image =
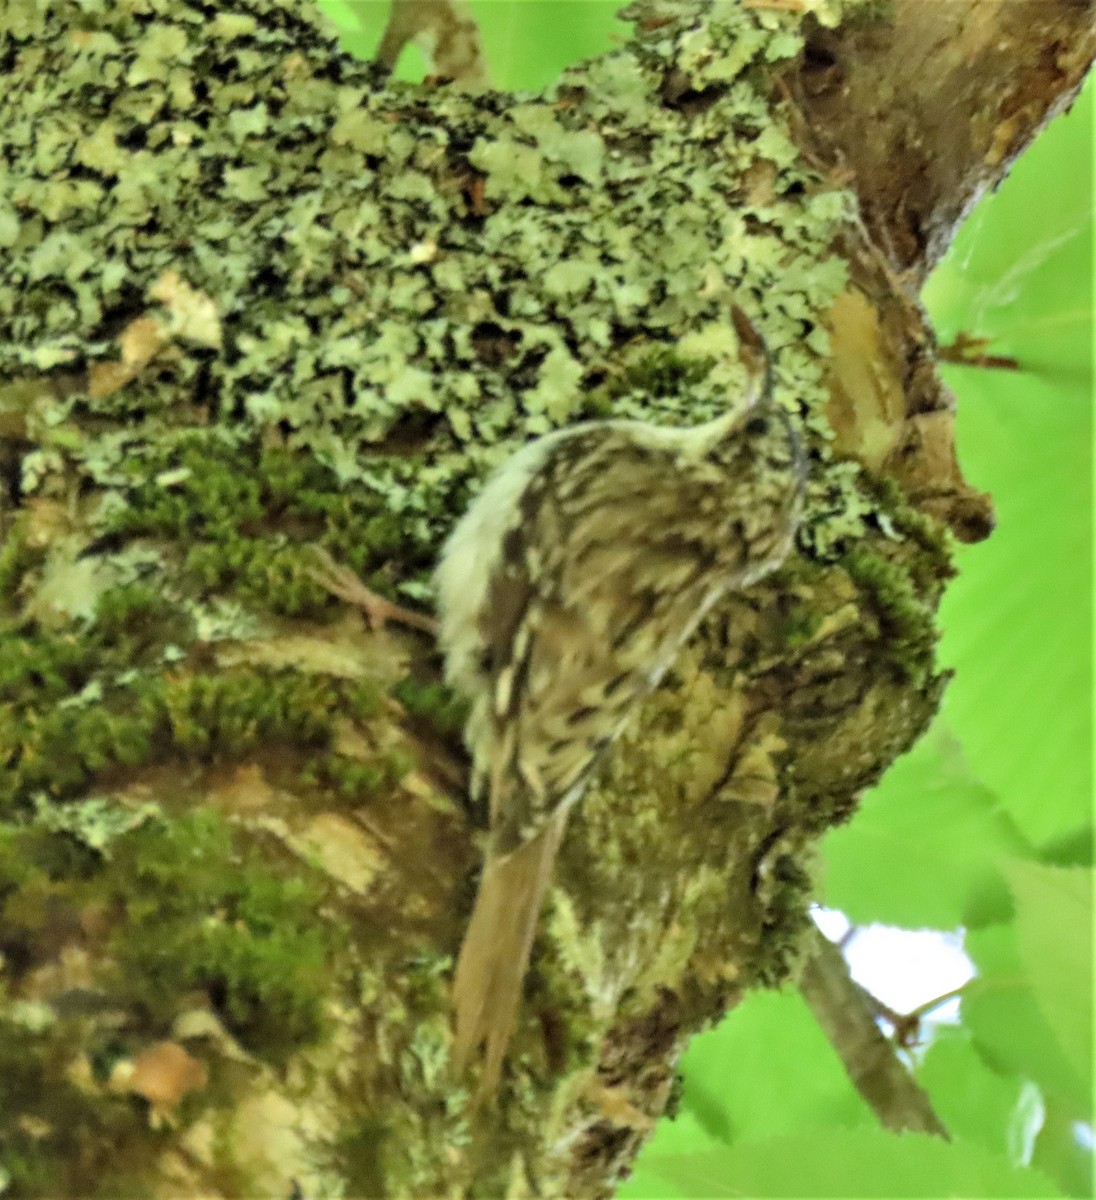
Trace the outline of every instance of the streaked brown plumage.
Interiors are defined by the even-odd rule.
[[[436,573],[447,678],[472,703],[465,737],[474,761],[474,788],[489,799],[490,833],[478,894],[457,964],[453,990],[456,1024],[453,1058],[463,1067],[484,1051],[480,1096],[494,1093],[515,1021],[535,930],[569,811],[584,789],[601,753],[619,735],[633,709],[654,688],[680,648],[715,602],[729,590],[745,588],[780,565],[789,553],[797,524],[803,478],[801,453],[786,414],[773,405],[767,388],[758,403],[750,396],[732,412],[697,428],[670,429],[629,421],[594,422],[547,435],[519,450],[491,479],[453,531]]]

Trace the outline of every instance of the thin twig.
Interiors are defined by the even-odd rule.
[[[433,618],[388,600],[369,589],[349,568],[336,562],[323,547],[315,544],[312,548],[317,564],[307,567],[309,576],[320,586],[343,601],[363,610],[372,632],[380,632],[389,621],[419,630],[436,639],[438,634],[438,622]]]
[[[1019,360],[1012,356],[996,355],[984,353],[984,348],[991,343],[991,339],[986,337],[977,337],[961,331],[950,344],[937,348],[937,358],[941,361],[970,366],[976,366],[989,369],[1020,370],[1021,366]]]
[[[908,1019],[922,1019],[929,1013],[942,1006],[951,1000],[961,997],[967,990],[968,985],[964,984],[917,1006],[906,1015]]]

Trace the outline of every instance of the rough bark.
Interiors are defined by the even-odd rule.
[[[20,1194],[223,1194],[388,1195],[607,1194],[668,1102],[681,1047],[752,988],[786,979],[802,950],[812,845],[926,726],[944,684],[933,663],[934,613],[950,570],[947,535],[985,536],[992,512],[958,473],[929,330],[912,292],[960,215],[1075,89],[1093,50],[1090,6],[1047,0],[1029,25],[989,0],[830,6],[838,25],[825,31],[791,11],[686,3],[638,7],[635,42],[567,74],[553,95],[529,97],[390,88],[377,68],[349,61],[297,0],[242,0],[213,14],[189,0],[5,2],[0,27],[6,174],[0,193],[0,439],[3,629],[0,651],[0,1101],[5,1165]],[[570,827],[499,1109],[473,1119],[449,1066],[448,976],[474,887],[476,815],[464,809],[459,713],[438,687],[434,648],[414,634],[368,633],[312,581],[310,542],[407,600],[429,603],[425,578],[441,539],[492,460],[547,427],[608,412],[690,422],[717,411],[740,381],[727,312],[733,298],[755,313],[777,359],[780,398],[801,420],[813,452],[810,509],[795,564],[716,614],[612,757]],[[919,73],[909,46],[926,26],[954,36]]]
[[[801,61],[787,80],[802,111],[812,144],[829,165],[852,173],[861,209],[874,243],[884,248],[893,269],[906,274],[912,288],[919,286],[946,251],[958,223],[980,196],[993,188],[1034,135],[1070,102],[1096,51],[1092,0],[959,0],[945,4],[913,0],[893,5],[884,19],[847,22],[835,29],[814,28]]]

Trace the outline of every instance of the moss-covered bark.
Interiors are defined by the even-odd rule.
[[[915,510],[910,465],[888,457],[913,415],[942,410],[917,312],[859,241],[853,196],[804,155],[774,103],[773,71],[793,69],[802,45],[798,14],[687,2],[640,20],[634,44],[568,74],[549,95],[470,95],[387,86],[376,68],[346,59],[306,5],[248,0],[210,10],[189,0],[2,0],[0,35],[7,172],[0,181],[0,590],[0,1166],[11,1195],[303,1194],[600,1194],[622,1170],[668,1098],[683,1041],[753,986],[777,984],[793,970],[809,897],[811,845],[928,723],[943,683],[933,664],[934,612],[948,574],[946,481]],[[778,364],[778,396],[805,428],[811,451],[809,511],[794,564],[715,614],[607,764],[569,832],[499,1110],[471,1118],[464,1085],[448,1073],[447,971],[472,899],[475,816],[464,808],[458,708],[439,683],[435,651],[411,635],[369,634],[311,579],[309,545],[319,543],[377,588],[425,604],[435,551],[487,469],[523,440],[569,421],[608,414],[693,423],[730,404],[744,381],[727,313],[733,300],[755,314]],[[830,327],[843,347],[870,322],[836,320],[836,299],[856,293],[889,310],[884,395],[918,399],[891,410],[845,375],[835,453]],[[864,7],[831,3],[835,21]]]

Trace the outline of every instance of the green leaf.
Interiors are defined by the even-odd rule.
[[[1048,1099],[1057,1098],[1081,1113],[1089,1112],[1091,1093],[1091,1060],[1080,1061],[1064,1054],[1035,997],[1026,964],[1018,946],[1017,927],[1003,924],[968,932],[965,946],[977,969],[978,977],[966,986],[961,1002],[961,1013],[974,1038],[975,1044],[990,1065],[1003,1072],[1012,1072],[1034,1080]],[[1079,929],[1077,937],[1088,937],[1087,932]]]
[[[996,863],[1002,854],[1024,852],[1024,843],[1011,819],[1002,810],[992,793],[972,777],[954,735],[939,721],[927,736],[890,768],[879,785],[866,796],[855,821],[829,832],[823,844],[826,865],[822,888],[825,904],[843,910],[853,923],[881,922],[911,928],[948,929],[1002,919],[1011,911],[1007,889]]]
[[[1081,1143],[1077,1136],[1076,1124],[1079,1119],[1091,1121],[1091,1113],[1079,1113],[1053,1101],[1046,1106],[1044,1124],[1037,1140],[1031,1164],[1055,1180],[1066,1195],[1090,1199],[1096,1192],[1096,1182],[1093,1171],[1093,1157],[1091,1148]]]
[[[1011,1074],[1002,1074],[990,1067],[974,1047],[969,1031],[959,1027],[941,1026],[918,1067],[917,1079],[929,1093],[934,1108],[952,1136],[982,1145],[1018,1166],[1030,1161],[1033,1144],[1042,1124],[1043,1106],[1036,1085]]]
[[[622,1200],[663,1197],[715,1200],[720,1197],[952,1197],[1031,1198],[1060,1196],[1050,1179],[1035,1170],[1013,1167],[1004,1159],[970,1143],[945,1141],[925,1135],[897,1135],[880,1130],[823,1130],[744,1143],[731,1148],[709,1148],[696,1154],[644,1155],[635,1183],[626,1185],[618,1192]]]
[[[1093,975],[1092,874],[1084,868],[1056,868],[1029,861],[1013,861],[1005,868],[1016,902],[1016,928],[1020,954],[1028,974],[1036,1000],[1062,1050],[1071,1059],[1084,1063],[1092,1063],[1092,981]]]
[[[566,67],[609,50],[614,36],[626,35],[629,29],[615,17],[621,6],[617,0],[586,0],[561,7],[559,0],[523,0],[519,3],[500,4],[497,0],[472,0],[472,9],[479,23],[484,51],[495,86],[506,89],[534,89],[550,85]]]
[[[1026,836],[1039,846],[1063,839],[1091,822],[1091,610],[1081,598],[1090,597],[1092,536],[1090,475],[1092,434],[1088,395],[1051,389],[1041,381],[1013,376],[993,378],[965,373],[957,428],[961,457],[971,481],[994,492],[999,526],[989,541],[960,553],[960,577],[951,584],[942,604],[942,660],[957,671],[945,695],[944,716],[957,733],[973,770],[999,797]]]
[[[944,375],[957,394],[959,457],[969,482],[994,494],[999,526],[987,542],[960,550],[960,576],[949,588],[941,608],[943,662],[957,669],[943,706],[976,776],[996,793],[1028,839],[1041,847],[1074,839],[1091,826],[1092,760],[1092,323],[1091,272],[1077,267],[1092,260],[1093,223],[1091,153],[1096,84],[1090,79],[1071,114],[1054,122],[1016,165],[995,196],[976,210],[922,294],[945,340],[959,331],[992,338],[988,351],[1017,357],[1020,371],[952,367]]]
[[[681,1063],[685,1082],[683,1106],[711,1136],[725,1142],[794,1130],[805,1125],[849,1126],[876,1121],[869,1108],[852,1086],[842,1064],[798,992],[753,992],[713,1030],[693,1039]]]
[[[694,1114],[684,1107],[675,1117],[665,1120],[660,1123],[652,1140],[648,1145],[657,1148],[659,1153],[668,1154],[685,1154],[708,1148],[715,1148],[720,1144],[703,1125]]]
[[[549,86],[566,67],[612,49],[611,37],[627,34],[627,27],[615,17],[621,0],[590,0],[566,5],[564,20],[558,0],[526,0],[501,4],[498,0],[472,0],[471,9],[481,36],[482,47],[493,84],[502,89],[534,89]],[[345,0],[319,0],[319,6],[339,25],[343,47],[364,60],[373,57],[388,19],[389,3],[349,3]],[[426,73],[422,52],[412,45],[401,55],[395,74],[398,79],[420,82]]]

